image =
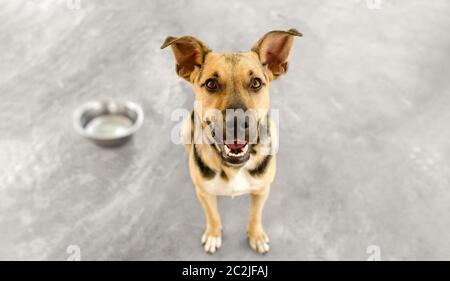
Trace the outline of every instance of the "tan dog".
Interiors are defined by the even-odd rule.
[[[189,153],[190,172],[198,198],[204,210],[206,218],[206,229],[201,239],[205,252],[214,253],[221,245],[221,220],[218,212],[216,196],[250,194],[251,198],[251,206],[247,229],[250,246],[260,254],[268,253],[269,247],[269,239],[262,225],[262,211],[275,175],[276,162],[275,155],[277,144],[276,129],[269,115],[269,87],[271,82],[287,71],[288,60],[294,37],[303,35],[294,29],[286,31],[272,31],[263,36],[249,52],[231,53],[213,53],[202,41],[190,36],[176,37],[168,37],[160,48],[171,46],[176,60],[176,73],[192,84],[195,91],[196,102],[201,106],[201,110],[194,109],[191,117],[184,128],[184,133],[191,142],[185,145]],[[240,123],[236,116],[228,118],[229,109],[245,111],[244,121]],[[199,135],[199,129],[206,132]]]

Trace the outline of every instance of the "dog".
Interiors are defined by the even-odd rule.
[[[176,73],[193,86],[196,104],[201,110],[195,108],[183,127],[181,135],[190,141],[184,144],[188,152],[190,173],[198,199],[203,207],[206,219],[206,229],[201,239],[205,252],[213,254],[222,246],[222,227],[217,205],[217,196],[236,196],[250,193],[251,205],[247,228],[249,246],[259,254],[266,254],[269,250],[269,238],[262,225],[262,212],[275,176],[276,164],[275,152],[278,146],[276,127],[269,113],[269,89],[271,82],[288,71],[288,61],[294,38],[303,35],[295,29],[285,31],[275,30],[267,33],[247,52],[225,53],[215,53],[205,44],[193,36],[167,37],[160,49],[171,47],[176,63]],[[244,111],[244,118],[239,120],[236,114],[229,118],[229,111]]]

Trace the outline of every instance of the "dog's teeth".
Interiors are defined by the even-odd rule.
[[[245,153],[246,153],[248,149],[248,145],[245,145],[242,149],[241,147],[240,152],[236,153],[232,151],[229,147],[225,145],[224,148],[225,152],[228,156],[239,157],[245,155]]]

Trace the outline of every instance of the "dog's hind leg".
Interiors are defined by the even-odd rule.
[[[260,254],[266,254],[269,250],[269,239],[263,228],[262,223],[262,214],[263,208],[268,196],[269,192],[269,188],[265,188],[262,192],[258,193],[254,193],[250,195],[251,199],[251,207],[249,216],[248,227],[247,226],[250,247],[254,250]]]
[[[201,239],[203,245],[206,252],[211,254],[215,253],[217,249],[221,247],[222,240],[221,235],[221,227],[222,229],[221,221],[217,206],[217,199],[215,195],[211,195],[203,191],[200,187],[196,187],[196,193],[199,200],[204,210],[205,215],[206,219],[206,229]]]

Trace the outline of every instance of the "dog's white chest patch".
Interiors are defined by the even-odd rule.
[[[204,182],[204,186],[205,191],[209,193],[214,195],[231,196],[233,197],[253,192],[263,188],[261,180],[256,179],[249,175],[248,171],[244,169],[240,169],[234,176],[227,179],[223,179],[220,174],[216,174],[214,178],[210,180]]]

